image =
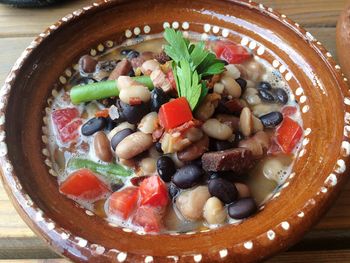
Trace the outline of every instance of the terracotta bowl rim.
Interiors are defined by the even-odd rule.
[[[55,231],[64,240],[66,239],[62,233],[69,233],[68,230],[54,224],[55,222],[50,219],[45,217],[42,211],[33,202],[27,193],[23,190],[18,178],[14,173],[12,164],[7,153],[7,146],[5,142],[5,136],[1,136],[0,141],[0,153],[1,175],[4,186],[16,209],[34,232],[46,240],[56,252],[62,255],[63,248],[60,243],[52,244],[52,237],[46,233],[50,230]],[[35,38],[18,59],[6,78],[5,83],[0,92],[0,132],[5,134],[5,119],[8,100],[12,86],[15,82],[17,72],[19,71],[30,55],[40,44],[45,39],[64,25],[68,25],[80,17],[85,16],[99,11],[102,7],[119,3],[124,1],[103,0],[81,8],[65,16],[50,26]],[[342,107],[349,113],[350,98],[346,97],[346,92],[348,92],[347,80],[342,72],[340,67],[334,60],[329,52],[311,34],[285,15],[278,12],[261,4],[246,0],[229,0],[229,2],[238,3],[245,7],[250,7],[281,22],[304,39],[309,41],[309,45],[313,44],[312,48],[317,51],[322,60],[329,66],[328,70],[332,72],[339,85],[344,101]],[[331,188],[340,180],[339,175],[345,172],[346,166],[349,162],[349,155],[345,156],[338,155],[336,165],[340,166],[332,172],[320,189],[320,193],[327,190],[329,194],[338,191],[339,188]],[[94,253],[105,253],[104,247],[97,244],[91,244],[86,240],[70,233],[74,238],[77,247],[86,248],[91,252],[94,248]],[[38,227],[36,222],[27,214],[29,210],[34,213],[39,220],[47,222],[48,230],[46,231]],[[287,239],[288,242],[283,242],[278,250],[281,250],[291,245],[292,241],[296,239],[296,234],[289,232]],[[335,195],[328,195],[328,197],[315,193],[314,200],[316,202],[321,199],[334,199]],[[117,256],[118,261],[122,262],[127,256],[127,252],[118,251]],[[254,239],[241,244],[248,251],[252,248]],[[350,149],[350,142],[349,138],[344,137],[342,147],[346,149]],[[153,256],[143,255],[141,259],[145,262],[153,262]],[[230,251],[224,249],[219,251],[219,256],[224,259]],[[202,253],[192,255],[194,261],[198,262],[202,260]],[[281,227],[286,230],[289,228],[288,218],[286,221],[281,223]],[[264,253],[264,257],[269,256],[277,251],[267,250]],[[327,208],[327,204],[320,208],[313,207],[309,212],[313,209],[320,209],[323,211]],[[307,216],[307,212],[298,214],[300,218]],[[320,218],[311,218],[312,225]],[[67,255],[73,259],[74,257],[68,250]],[[21,203],[26,202],[27,208],[22,206]],[[343,127],[346,128],[346,120]],[[301,232],[305,233],[306,229]],[[341,176],[344,178],[345,174]]]

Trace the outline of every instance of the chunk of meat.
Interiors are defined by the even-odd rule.
[[[254,159],[251,151],[243,148],[228,149],[230,150],[204,153],[202,157],[202,165],[204,170],[209,171],[232,171],[238,173],[244,172],[252,167],[254,163]]]
[[[126,75],[129,73],[132,68],[131,64],[127,59],[123,59],[123,60],[119,62],[115,68],[113,70],[108,78],[108,80],[114,80],[118,79],[119,76]]]
[[[164,64],[168,61],[170,61],[170,57],[164,52],[166,51],[163,51],[159,53],[154,56],[154,57],[160,64]]]
[[[132,68],[136,69],[137,68],[141,67],[144,62],[145,62],[145,58],[141,56],[137,57],[130,59],[130,61]]]

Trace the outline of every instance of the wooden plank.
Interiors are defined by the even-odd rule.
[[[0,5],[0,37],[32,36],[37,34],[56,21],[60,18],[74,10],[90,4],[94,0],[78,0],[76,1],[66,1],[62,4],[58,5],[53,8],[27,9],[19,9],[3,5]],[[347,0],[333,0],[331,3],[327,0],[310,0],[306,1],[302,0],[295,0],[293,1],[283,0],[278,1],[274,0],[260,0],[260,2],[277,10],[287,15],[292,19],[305,26],[328,26],[326,27],[335,26],[337,18],[344,5]]]

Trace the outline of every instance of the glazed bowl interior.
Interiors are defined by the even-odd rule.
[[[133,262],[148,259],[170,260],[173,255],[185,260],[191,258],[210,261],[214,260],[249,261],[268,256],[293,244],[319,219],[336,195],[345,178],[344,172],[348,163],[349,145],[344,120],[347,107],[344,103],[345,86],[339,69],[324,48],[311,35],[288,19],[263,6],[248,2],[203,0],[199,1],[151,1],[115,1],[84,9],[67,16],[42,34],[27,51],[29,55],[20,65],[19,69],[15,68],[4,87],[3,108],[6,121],[5,126],[7,151],[1,148],[1,160],[6,188],[11,194],[15,204],[30,226],[47,240],[59,252],[75,260],[119,260],[124,258]],[[42,128],[44,124],[45,108],[53,88],[58,88],[67,79],[66,68],[71,70],[81,55],[92,52],[100,53],[97,48],[100,44],[107,49],[106,41],[111,40],[117,45],[127,39],[136,37],[135,33],[148,34],[162,33],[165,21],[176,28],[202,33],[204,38],[211,34],[230,39],[252,49],[254,54],[265,59],[278,69],[289,85],[300,106],[303,123],[304,138],[290,178],[264,207],[254,216],[238,225],[226,225],[214,230],[174,235],[168,234],[146,235],[113,226],[98,216],[87,214],[85,210],[59,193],[56,178],[49,173],[50,164],[46,159]]]

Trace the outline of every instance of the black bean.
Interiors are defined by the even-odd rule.
[[[181,190],[172,183],[170,183],[168,187],[168,192],[171,199],[174,198],[179,192]]]
[[[283,115],[279,112],[271,112],[267,114],[260,117],[260,119],[262,123],[265,128],[273,128],[275,127],[282,122],[283,118]]]
[[[272,88],[271,84],[267,82],[263,82],[265,81],[261,82],[258,84],[258,89],[269,90],[273,89]]]
[[[106,120],[107,122],[106,127],[105,127],[107,131],[111,131],[112,129],[116,127],[116,123],[112,120],[111,119],[109,116]]]
[[[170,99],[169,95],[168,95],[160,88],[155,88],[151,93],[151,111],[155,111],[158,112],[161,106],[169,101]]]
[[[131,69],[128,74],[129,77],[134,77],[135,75],[135,73],[133,69]]]
[[[245,89],[247,85],[247,81],[246,80],[242,78],[238,78],[237,80],[236,78],[236,81],[240,86],[242,90],[246,90]]]
[[[234,147],[238,147],[239,142],[244,139],[244,135],[239,131],[238,130],[235,134],[235,139],[234,137],[233,145]]]
[[[160,142],[158,142],[160,141],[156,142],[155,147],[157,151],[157,152],[162,153],[163,153],[162,146]]]
[[[228,206],[228,213],[231,218],[236,219],[243,219],[248,217],[253,214],[257,211],[257,206],[255,202],[252,198],[245,198],[238,200],[239,201],[233,203]]]
[[[121,117],[125,118],[125,120],[132,124],[137,124],[142,118],[144,116],[148,113],[149,113],[149,104],[147,103],[143,103],[136,105],[131,105],[124,103],[123,102],[119,100],[118,103],[120,105],[120,109]]]
[[[262,101],[271,103],[275,102],[275,98],[271,92],[267,90],[263,89],[259,89],[258,92],[258,94]]]
[[[157,161],[157,172],[164,182],[170,182],[172,177],[175,173],[176,172],[176,168],[175,164],[171,158],[167,156],[161,156]]]
[[[238,192],[234,184],[224,179],[220,178],[216,178],[209,181],[208,188],[211,195],[216,197],[226,204],[228,204],[234,202],[238,197]]]
[[[274,94],[276,101],[282,104],[286,104],[288,101],[288,95],[285,90],[280,88],[277,88],[273,90],[274,92]]]
[[[199,167],[202,167],[202,162],[201,158],[197,158],[199,159],[196,159],[192,161],[191,160],[191,164],[195,165]]]
[[[129,127],[118,132],[112,137],[111,142],[111,147],[115,150],[118,144],[125,138],[135,132],[131,129]]]
[[[212,151],[221,151],[229,149],[234,147],[234,145],[233,143],[226,140],[218,140],[211,138],[210,137],[210,142],[209,149]]]
[[[126,56],[128,60],[132,59],[133,58],[139,57],[140,54],[138,54],[140,53],[134,50],[133,50],[129,52]]]
[[[173,177],[172,180],[173,183],[180,188],[185,189],[190,188],[194,186],[200,182],[204,173],[202,169],[195,165],[191,164],[189,164],[177,170],[177,171]]]
[[[86,73],[91,73],[95,72],[97,63],[99,62],[89,55],[85,55],[81,57],[79,61],[79,67],[81,72]]]
[[[124,56],[128,55],[130,52],[135,51],[132,49],[124,49],[120,51],[120,54]]]
[[[208,177],[209,181],[215,179],[220,178],[220,174],[217,172],[209,172]]]
[[[123,183],[115,183],[111,184],[111,189],[114,193],[115,192],[121,189],[124,185]]]
[[[215,110],[215,114],[231,114],[231,113],[227,107],[226,108],[225,104],[228,100],[227,98],[223,98],[219,101],[218,105]]]
[[[109,72],[111,72],[121,60],[111,60],[109,61],[101,61],[99,65],[101,70]]]
[[[98,118],[94,117],[86,122],[81,128],[81,131],[83,135],[88,136],[93,134],[96,132],[101,130],[105,128],[106,124],[106,119],[101,117]]]

